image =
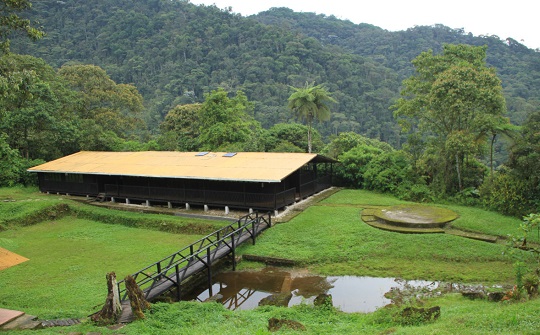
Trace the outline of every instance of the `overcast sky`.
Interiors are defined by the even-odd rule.
[[[533,49],[540,48],[540,2],[536,0],[448,0],[444,1],[430,0],[373,0],[369,1],[341,0],[215,0],[189,0],[194,4],[215,5],[219,8],[232,7],[233,12],[246,16],[259,13],[273,7],[287,7],[297,12],[309,12],[328,15],[333,15],[341,19],[349,20],[354,23],[368,23],[392,31],[405,30],[416,25],[425,25],[442,24],[451,28],[464,28],[466,32],[470,32],[476,35],[496,35],[503,39],[510,37]]]

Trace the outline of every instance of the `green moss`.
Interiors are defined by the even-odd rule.
[[[446,208],[416,204],[409,204],[405,205],[396,205],[374,210],[374,215],[387,222],[402,223],[424,223],[441,224],[450,222],[458,218],[458,214],[453,211]]]

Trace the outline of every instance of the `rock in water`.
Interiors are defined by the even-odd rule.
[[[276,306],[287,307],[292,297],[292,293],[278,293],[280,294],[276,294],[268,296],[260,300],[259,305],[260,306],[267,306],[265,305]]]
[[[333,306],[333,304],[332,295],[323,293],[317,296],[314,301],[314,306]]]

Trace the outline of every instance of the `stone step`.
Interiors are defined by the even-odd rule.
[[[0,329],[1,330],[21,330],[36,329],[41,328],[41,322],[37,321],[37,317],[31,315],[25,314],[3,325]]]
[[[496,236],[493,236],[476,233],[467,232],[454,229],[448,229],[445,233],[461,237],[477,240],[490,243],[496,243],[498,239]]]
[[[424,222],[407,222],[395,221],[387,220],[383,218],[375,216],[376,220],[389,226],[394,226],[402,228],[425,229],[429,229],[436,228],[441,229],[445,227],[447,223],[441,222],[428,223]]]
[[[45,328],[50,327],[61,327],[70,326],[82,323],[79,319],[56,319],[54,320],[45,320],[41,321],[41,326]]]
[[[362,215],[362,217],[361,217],[364,222],[370,222],[377,221],[377,218],[375,216],[371,215]]]
[[[10,322],[14,320],[19,317],[23,316],[25,313],[20,311],[12,310],[11,310],[0,308],[0,326],[1,326]]]
[[[376,220],[374,221],[364,221],[369,225],[375,228],[390,231],[402,233],[416,234],[427,233],[445,233],[444,229],[433,227],[420,228],[410,227],[402,227],[391,225]]]

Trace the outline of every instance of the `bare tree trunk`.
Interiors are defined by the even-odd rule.
[[[494,144],[496,136],[496,135],[494,132],[491,140],[490,153],[490,164],[491,178],[493,178],[493,174],[494,170],[493,165],[493,158]]]
[[[133,314],[139,319],[144,319],[145,317],[143,312],[150,307],[150,303],[144,298],[144,294],[137,284],[135,280],[131,276],[127,276],[125,279],[126,288]]]
[[[311,127],[311,123],[309,123],[308,128],[308,153],[311,153],[312,151],[312,140]]]
[[[114,272],[106,274],[107,283],[108,291],[107,297],[105,303],[103,307],[100,311],[96,313],[91,316],[91,320],[98,323],[103,324],[113,324],[117,322],[119,316],[121,315],[122,309],[120,301],[119,296],[118,288],[116,280],[116,276]]]
[[[460,169],[459,162],[458,154],[456,152],[455,156],[456,160],[456,166],[458,181],[459,191],[463,190],[462,189],[461,173]]]

